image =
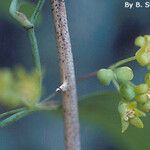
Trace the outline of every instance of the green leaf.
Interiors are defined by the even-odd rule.
[[[143,117],[144,127],[145,128],[141,129],[136,128],[131,125],[130,125],[128,130],[124,133],[121,133],[121,122],[119,114],[117,110],[119,101],[119,97],[117,93],[109,92],[111,93],[106,93],[100,94],[98,93],[87,97],[83,97],[80,102],[79,105],[80,115],[81,119],[90,122],[103,129],[108,134],[112,137],[113,142],[121,146],[121,149],[130,150],[134,150],[149,149],[150,147],[149,137],[150,123],[150,118],[149,113],[144,119]]]

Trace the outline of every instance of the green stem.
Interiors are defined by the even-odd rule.
[[[110,69],[114,69],[124,64],[135,60],[137,58],[134,56],[132,57],[128,57],[130,58],[124,59],[122,60],[117,62],[117,63],[114,64],[109,67]]]
[[[124,59],[120,61],[119,61],[116,63],[110,66],[109,68],[113,70],[114,69],[117,67],[119,67],[119,66],[124,64],[135,60],[136,59],[134,55],[133,57],[130,57],[126,59]],[[88,79],[96,76],[98,70],[93,72],[92,72],[80,77],[80,78],[77,79],[78,83],[79,82],[83,80],[87,80]]]
[[[31,21],[34,25],[39,15],[39,13],[40,13],[45,1],[46,0],[39,0],[37,5],[31,17]]]
[[[36,66],[36,69],[40,75],[40,79],[39,84],[41,90],[42,88],[42,72],[40,59],[39,50],[36,37],[35,35],[34,28],[32,28],[28,30],[27,29],[29,37],[32,49],[32,56],[34,63],[33,61],[35,68]]]
[[[114,87],[118,90],[116,91],[120,91],[120,87],[118,83],[114,78],[112,81],[114,85]]]
[[[34,107],[34,112],[43,111],[48,111],[57,110],[61,105],[61,103],[57,103],[53,101],[53,105],[52,103],[48,105],[43,104],[41,103],[37,104],[35,108]]]
[[[36,37],[35,34],[34,28],[32,28],[26,31],[28,31],[29,38],[31,43],[32,51],[32,55],[34,63],[35,66],[37,70],[41,73],[41,65],[40,61],[39,50]]]
[[[41,79],[40,80],[40,87],[42,87],[42,71],[40,59],[39,50],[37,41],[34,29],[34,27],[32,28],[26,31],[28,31],[29,38],[31,43],[32,49],[32,55],[34,62],[34,64],[36,68],[40,74]],[[39,0],[37,5],[31,17],[31,22],[35,25],[37,19],[39,15],[39,13],[40,13],[45,1],[46,0]]]

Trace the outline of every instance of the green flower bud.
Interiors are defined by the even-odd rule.
[[[146,81],[150,80],[150,73],[147,73],[145,76],[145,81]]]
[[[150,70],[150,64],[148,64],[147,69]]]
[[[145,80],[146,84],[150,87],[150,73],[147,73],[145,76]]]
[[[150,101],[149,101],[145,103],[142,108],[143,111],[148,112],[150,111]]]
[[[136,100],[141,103],[145,103],[148,99],[147,94],[141,94],[143,95],[139,95],[135,97]]]
[[[113,75],[113,71],[110,69],[100,69],[97,73],[97,78],[100,80],[101,84],[105,85],[109,85],[112,80],[114,76]]]
[[[124,66],[126,67],[121,67],[116,69],[115,72],[116,76],[119,81],[128,81],[132,80],[134,75],[133,76],[133,72],[131,68]]]
[[[140,49],[140,50],[136,52],[135,56],[138,63],[142,66],[148,65],[150,63],[150,59],[148,55],[144,50]]]
[[[144,94],[148,92],[148,85],[146,84],[141,84],[137,86],[136,85],[135,90],[136,94]]]
[[[126,86],[121,86],[120,91],[123,97],[127,100],[131,100],[135,97],[135,93],[134,88],[130,85],[124,85]]]
[[[135,54],[136,58],[136,59],[140,65],[144,66],[150,64],[150,35],[146,35],[143,37],[138,37],[135,42],[136,44],[137,45],[141,47],[141,49],[137,51],[136,56]]]
[[[144,35],[145,40],[145,44],[143,45],[150,46],[150,35]]]
[[[149,88],[150,86],[150,80],[147,80],[146,83],[148,86]]]
[[[138,128],[143,128],[144,126],[144,125],[140,118],[138,117],[134,117],[133,119],[132,117],[129,121],[132,125]]]
[[[145,42],[145,40],[143,36],[138,36],[135,40],[135,45],[140,47],[144,46]]]

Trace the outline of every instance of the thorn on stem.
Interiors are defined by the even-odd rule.
[[[68,87],[68,85],[67,81],[64,81],[64,82],[61,86],[56,89],[56,92],[60,92],[60,91],[64,92],[67,91]]]

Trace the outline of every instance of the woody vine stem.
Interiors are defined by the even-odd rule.
[[[53,17],[56,33],[57,44],[59,57],[60,65],[60,69],[62,85],[63,85],[62,89],[63,95],[63,108],[64,116],[65,136],[65,140],[66,150],[80,150],[80,143],[79,126],[79,122],[78,111],[77,100],[76,85],[74,68],[72,52],[71,47],[70,37],[68,29],[67,20],[67,18],[65,4],[64,0],[51,0],[51,4]]]

